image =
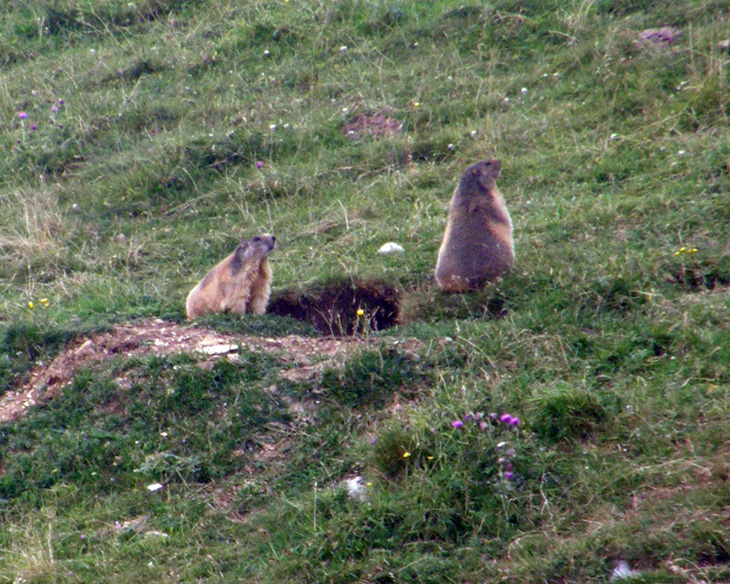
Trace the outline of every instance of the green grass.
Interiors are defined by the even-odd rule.
[[[242,351],[239,360],[206,365],[190,354],[143,358],[120,355],[81,369],[59,396],[0,429],[0,581],[37,583],[116,582],[433,582],[608,582],[616,560],[627,560],[645,582],[727,582],[730,578],[728,415],[730,411],[730,169],[728,53],[717,45],[730,37],[729,5],[725,0],[521,2],[498,0],[485,4],[291,0],[240,2],[217,0],[51,0],[4,3],[0,10],[0,150],[0,394],[6,394],[74,342],[122,323],[157,318],[182,324],[187,291],[243,238],[266,232],[275,234],[273,296],[311,292],[336,281],[379,280],[400,290],[402,323],[389,331],[368,333],[377,343],[308,379],[292,381],[278,375],[293,366],[280,355]],[[488,290],[466,295],[441,295],[431,278],[451,192],[465,167],[486,156],[503,161],[499,183],[514,221],[516,272]],[[261,318],[208,317],[202,324],[223,333],[271,336],[318,334],[309,324],[269,314]],[[400,134],[349,136],[341,129],[358,115],[383,114],[404,124]],[[672,25],[684,34],[670,47],[641,47],[634,42],[642,29]],[[420,339],[417,355],[377,339],[383,336]],[[342,481],[363,476],[365,500],[350,497]],[[376,255],[387,240],[403,245],[402,256]],[[506,412],[521,419],[516,428],[493,421]]]

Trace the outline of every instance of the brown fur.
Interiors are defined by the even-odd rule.
[[[485,160],[471,166],[464,172],[451,200],[446,228],[439,252],[435,272],[436,282],[441,289],[447,292],[461,292],[478,288],[504,275],[512,269],[514,262],[514,252],[511,220],[504,201],[496,186],[496,180],[500,174],[501,164],[498,160]]]
[[[262,236],[242,241],[233,253],[211,269],[201,281],[192,289],[187,298],[186,305],[187,318],[192,320],[208,312],[230,312],[238,314],[252,313],[261,315],[265,312],[270,293],[271,272],[268,263],[268,256],[275,246],[275,238],[271,236]]]

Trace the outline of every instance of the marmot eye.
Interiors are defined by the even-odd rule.
[[[257,236],[258,237],[254,237],[253,240],[254,242],[258,242],[261,241],[261,238]]]

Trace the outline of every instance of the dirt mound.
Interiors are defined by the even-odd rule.
[[[408,351],[417,351],[422,344],[417,339],[397,340],[393,339],[341,338],[323,337],[315,338],[292,335],[275,338],[225,334],[192,325],[181,325],[160,320],[155,320],[118,326],[111,331],[97,334],[85,339],[79,339],[69,344],[62,353],[49,363],[39,365],[31,372],[30,379],[16,391],[5,394],[0,401],[0,423],[11,421],[23,415],[30,407],[47,401],[58,395],[63,387],[71,382],[79,368],[92,366],[117,355],[131,356],[170,355],[183,352],[200,354],[202,365],[211,365],[223,356],[233,361],[239,359],[239,348],[275,353],[291,366],[280,371],[280,377],[289,380],[306,380],[314,377],[326,367],[341,366],[349,354],[359,348],[376,347],[383,343],[397,345]]]

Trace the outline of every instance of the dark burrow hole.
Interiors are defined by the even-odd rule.
[[[675,267],[674,271],[667,277],[668,281],[682,285],[693,291],[712,290],[718,287],[727,286],[730,282],[730,254],[725,254],[719,257],[706,258],[700,261],[691,260],[687,260],[680,265]]]
[[[398,323],[399,313],[400,291],[379,281],[371,280],[361,280],[333,284],[302,291],[286,291],[276,295],[272,298],[267,311],[282,316],[288,316],[311,323],[323,335],[345,336],[364,332],[369,330],[376,331],[393,327]]]

